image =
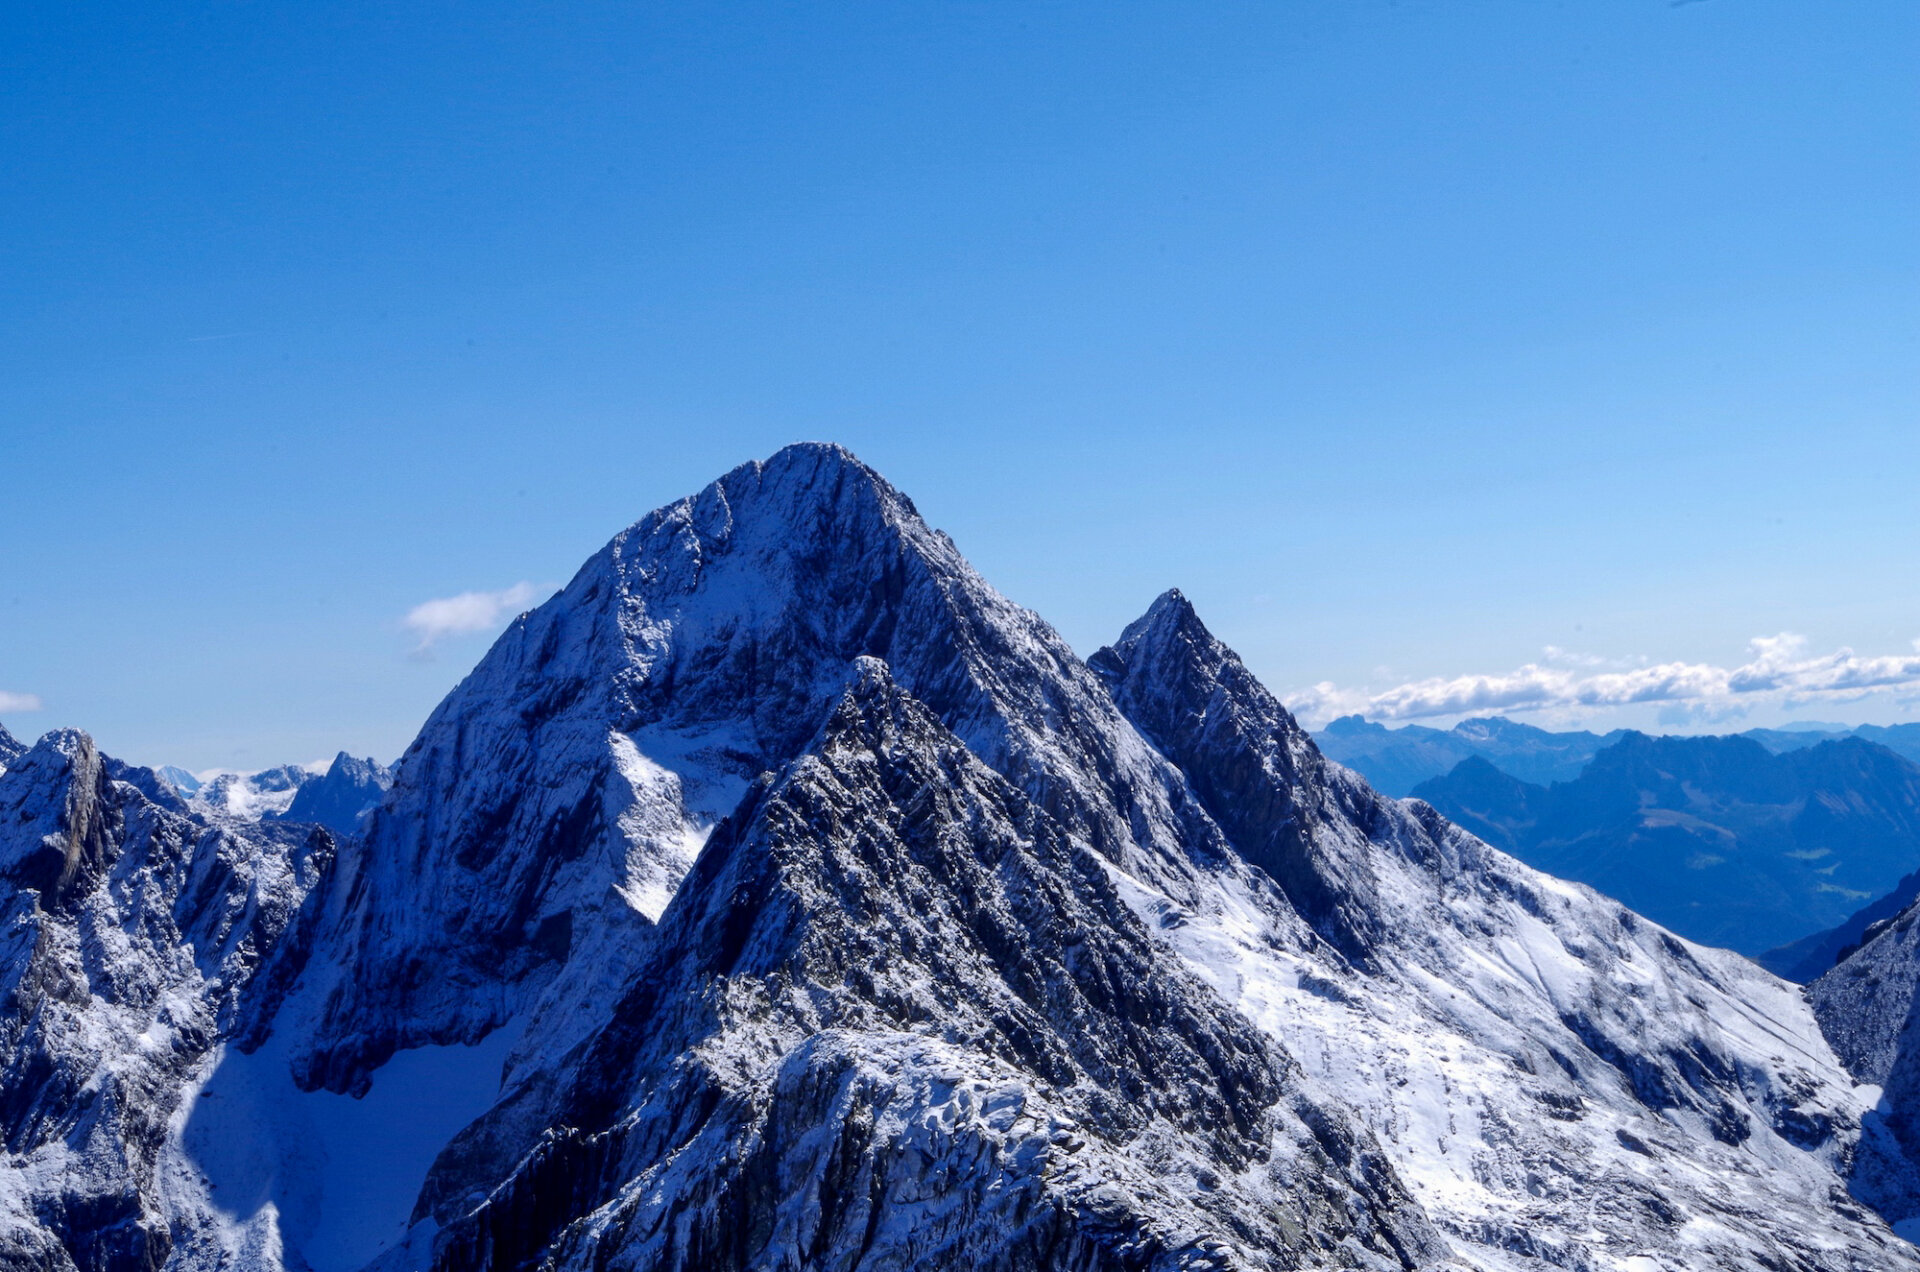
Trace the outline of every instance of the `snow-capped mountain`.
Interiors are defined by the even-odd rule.
[[[366,819],[382,800],[393,782],[392,770],[370,758],[356,758],[342,751],[335,758],[324,774],[299,784],[285,810],[277,815],[281,820],[321,824],[343,836],[359,833]]]
[[[154,769],[156,776],[170,787],[183,800],[189,800],[202,786],[202,780],[193,773],[174,765],[164,765]]]
[[[0,724],[0,772],[26,751],[26,747],[15,738],[4,726]]]
[[[428,721],[360,835],[341,839],[229,818],[128,779],[105,787],[129,826],[167,821],[171,844],[220,842],[277,882],[249,940],[204,928],[200,897],[235,895],[177,868],[130,892],[90,862],[148,860],[150,835],[97,836],[37,760],[0,774],[0,838],[23,924],[59,931],[74,896],[96,897],[139,972],[62,1000],[88,1026],[43,1049],[73,1072],[144,1074],[124,1133],[143,1146],[109,1191],[165,1223],[171,1268],[1125,1268],[1450,1267],[1920,1269],[1920,1255],[1845,1192],[1871,1090],[1855,1087],[1796,990],[1734,955],[1690,945],[1592,891],[1529,871],[1413,801],[1390,801],[1332,762],[1174,592],[1090,661],[988,585],[898,491],[842,450],[805,444],[742,468],[615,536],[553,599],[518,620]],[[2,1194],[56,1241],[92,1240],[91,1267],[158,1266],[124,1233],[59,1202],[76,1161],[30,1170],[10,1155]],[[401,1112],[409,1170],[371,1195],[331,1112],[359,1104]],[[188,1040],[134,1028],[160,999],[228,1003]],[[84,933],[47,956],[65,977],[88,970]],[[0,1030],[27,1031],[42,1017],[16,994]]]
[[[182,793],[197,809],[207,815],[247,821],[287,814],[300,788],[319,779],[322,774],[304,765],[289,764],[249,773],[222,771],[210,774],[192,791]]]

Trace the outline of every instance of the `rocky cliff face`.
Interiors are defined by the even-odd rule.
[[[182,1240],[159,1163],[180,1104],[221,1038],[245,1038],[254,1026],[246,991],[258,981],[292,975],[284,940],[308,891],[330,862],[333,845],[326,833],[293,826],[244,835],[197,820],[146,770],[127,769],[102,756],[84,734],[64,730],[47,735],[0,774],[0,873],[7,890],[0,926],[0,1128],[7,1154],[0,1175],[0,1263],[22,1268],[140,1269],[166,1266]]]
[[[1853,1191],[1911,1236],[1920,1236],[1920,907],[1919,903],[1867,929],[1865,943],[1809,987],[1809,997],[1835,1049],[1857,1079],[1879,1092],[1880,1100],[1865,1118],[1865,1129],[1852,1172]]]
[[[176,1110],[217,1061],[254,1047],[299,1082],[232,1125],[285,1142],[276,1110],[349,1092],[377,1102],[395,1074],[467,1053],[460,1044],[509,1037],[498,1080],[416,1180],[411,1220],[372,1265],[410,1268],[1280,1268],[1299,1267],[1920,1269],[1915,1252],[1843,1191],[1862,1101],[1795,991],[1734,956],[1692,946],[1591,891],[1531,872],[1415,802],[1388,801],[1330,761],[1175,593],[1163,598],[1110,649],[1083,663],[1042,620],[1000,598],[885,480],[836,447],[795,446],[620,533],[555,597],[517,622],[428,721],[363,835],[300,858],[250,839],[254,876],[287,879],[242,964],[205,960],[233,935],[171,918],[185,895],[237,895],[211,864],[246,826],[206,823],[108,782],[112,814],[71,816],[25,762],[0,775],[0,796],[36,809],[17,843],[16,905],[57,926],[75,897],[112,898],[118,931],[156,932],[133,981],[209,1006],[203,1036],[136,1101],[162,1140],[160,1177],[115,1186],[168,1233],[172,1267],[356,1268],[318,1238],[337,1199],[218,1192]],[[137,796],[172,820],[186,865],[136,894],[112,884],[139,849]],[[73,1056],[126,1055],[147,1066],[142,1034],[95,1030]],[[37,1214],[76,1166],[8,1185]],[[118,989],[75,1003],[76,1019],[121,1012]],[[71,975],[86,959],[66,946],[49,965]]]
[[[712,839],[663,916],[653,956],[568,1077],[539,1142],[479,1209],[466,1214],[458,1144],[433,1184],[437,1267],[560,1265],[723,1269],[795,1266],[1040,1268],[1289,1267],[1335,1259],[1353,1267],[1425,1266],[1444,1250],[1369,1134],[1307,1088],[1286,1053],[1160,952],[1097,858],[1030,799],[985,765],[868,658],[809,749],[756,787]]]

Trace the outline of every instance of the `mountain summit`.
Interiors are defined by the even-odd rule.
[[[1097,1269],[1442,1268],[1920,1269],[1920,1255],[1844,1192],[1865,1103],[1795,990],[1734,955],[1691,945],[1594,892],[1528,870],[1415,801],[1389,800],[1331,761],[1176,591],[1084,663],[1042,619],[999,596],[887,481],[840,448],[809,443],[742,467],[619,533],[556,595],[516,621],[425,724],[359,836],[243,841],[254,829],[194,808],[148,811],[150,775],[35,760],[0,774],[0,860],[18,860],[13,927],[30,944],[72,1027],[5,1059],[9,1094],[39,1071],[136,1073],[97,1143],[140,1143],[142,1168],[86,1175],[69,1126],[22,1115],[0,1190],[37,1252],[86,1244],[89,1267],[388,1269]],[[254,929],[213,861],[283,863],[271,921]],[[48,1020],[38,988],[9,1000],[0,1044]],[[161,821],[174,865],[126,882]],[[190,1036],[135,1027],[205,1000]],[[102,975],[87,942],[125,950],[140,974]],[[76,789],[112,816],[68,816]]]

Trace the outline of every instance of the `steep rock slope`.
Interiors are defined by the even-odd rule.
[[[323,968],[293,1011],[312,1015],[302,1080],[337,1090],[359,1089],[394,1048],[473,1039],[522,1012],[537,1017],[527,1036],[555,1056],[603,1012],[642,957],[654,924],[707,833],[759,773],[780,767],[803,747],[858,656],[877,656],[969,746],[1109,859],[1177,891],[1189,856],[1225,856],[1223,842],[1170,766],[1139,743],[1087,668],[1042,620],[1002,599],[886,481],[837,447],[803,444],[735,470],[697,495],[657,511],[616,537],[550,602],[520,619],[433,715],[398,767],[394,788],[358,844],[349,844],[329,892]]]
[[[869,658],[810,749],[756,789],[716,834],[666,912],[653,958],[578,1064],[541,1142],[471,1215],[456,1143],[434,1183],[437,1266],[745,1269],[787,1267],[1162,1268],[1393,1267],[1429,1265],[1444,1250],[1370,1138],[1304,1088],[1293,1062],[1158,948],[1092,853],[961,744]]]
[[[1920,1260],[1846,1201],[1838,1176],[1856,1132],[1857,1097],[1806,1007],[1791,988],[1735,956],[1689,945],[1585,888],[1544,877],[1465,834],[1419,803],[1387,801],[1322,756],[1283,708],[1172,592],[1093,661],[1142,732],[1189,775],[1200,798],[1250,860],[1278,863],[1275,879],[1332,938],[1328,947],[1301,946],[1267,929],[1258,909],[1224,886],[1209,906],[1177,915],[1169,937],[1226,997],[1287,1044],[1315,1076],[1365,1116],[1430,1214],[1454,1236],[1461,1256],[1498,1268],[1532,1259],[1565,1266],[1629,1267],[1638,1256],[1685,1268],[1915,1266]],[[1344,900],[1365,916],[1364,960],[1335,956],[1350,940]]]
[[[1810,999],[1835,1049],[1856,1077],[1882,1093],[1877,1107],[1865,1118],[1865,1130],[1853,1170],[1852,1189],[1911,1237],[1920,1238],[1920,903],[1869,929],[1865,943],[1809,987]]]
[[[1635,733],[1600,751],[1577,779],[1545,787],[1519,782],[1478,759],[1466,761],[1446,777],[1420,784],[1413,793],[1459,824],[1545,871],[1590,884],[1693,939],[1757,955],[1841,922],[1862,903],[1883,894],[1920,862],[1920,767],[1871,742],[1850,738],[1777,754],[1743,737],[1652,737]]]
[[[173,1116],[219,1037],[245,1036],[252,1028],[243,991],[257,978],[291,971],[279,961],[283,938],[333,848],[325,833],[291,826],[245,834],[197,820],[153,774],[103,758],[85,734],[57,730],[0,773],[0,876],[5,912],[0,921],[0,1129],[6,1152],[0,1167],[0,1262],[9,1267],[106,1270],[159,1268],[177,1250],[176,1221],[158,1165]]]
[[[25,752],[27,748],[8,731],[4,725],[0,725],[0,771]]]

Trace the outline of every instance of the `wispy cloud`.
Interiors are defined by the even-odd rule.
[[[43,702],[36,694],[0,691],[0,712],[30,712],[42,709]]]
[[[471,591],[448,597],[431,599],[416,606],[403,618],[402,625],[417,637],[415,653],[425,653],[443,638],[489,630],[510,615],[519,612],[534,599],[537,590],[532,583],[522,581],[500,591]]]
[[[1486,712],[1618,707],[1646,703],[1686,703],[1702,718],[1723,717],[1769,697],[1791,704],[1856,697],[1871,692],[1920,684],[1920,640],[1911,654],[1864,656],[1844,647],[1827,654],[1808,655],[1805,637],[1786,633],[1751,640],[1749,660],[1733,668],[1704,663],[1671,662],[1602,671],[1607,662],[1549,647],[1542,660],[1504,673],[1437,677],[1412,681],[1377,692],[1324,682],[1293,695],[1289,705],[1311,721],[1357,712],[1378,720],[1403,720]]]

